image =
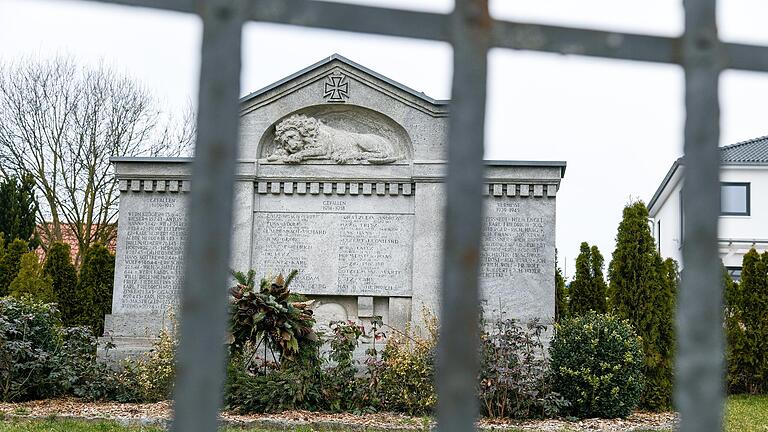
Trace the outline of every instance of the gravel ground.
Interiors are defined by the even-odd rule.
[[[87,403],[76,399],[50,399],[46,400],[20,403],[0,403],[0,410],[5,416],[42,418],[56,416],[84,419],[112,419],[124,424],[166,426],[171,414],[172,405],[170,401],[147,404],[137,404],[102,402]],[[432,426],[433,422],[428,418],[412,417],[391,413],[379,413],[362,415],[308,412],[304,411],[289,411],[278,414],[260,415],[241,415],[225,411],[221,415],[223,424],[259,427],[273,429],[284,429],[299,426],[309,426],[316,430],[341,429],[352,430],[375,429],[398,430],[417,430]],[[553,420],[534,421],[480,420],[478,426],[483,429],[504,429],[515,428],[528,431],[550,432],[555,431],[604,431],[619,432],[661,430],[670,430],[675,428],[677,420],[675,413],[636,413],[627,418],[611,420],[601,419],[587,419],[579,421]]]

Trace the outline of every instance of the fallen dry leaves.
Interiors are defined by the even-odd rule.
[[[172,414],[172,405],[170,401],[140,404],[105,402],[86,402],[73,398],[65,398],[17,403],[0,403],[0,412],[8,416],[48,417],[53,416],[70,417],[86,419],[113,419],[122,423],[149,424],[165,425]],[[429,419],[390,413],[378,413],[358,415],[346,413],[324,413],[301,411],[289,411],[277,414],[242,415],[224,411],[221,416],[223,422],[232,425],[246,425],[283,428],[302,425],[307,425],[315,429],[365,429],[418,430],[433,426],[433,422]],[[517,421],[490,419],[483,419],[478,422],[481,429],[504,429],[515,428],[530,431],[552,432],[564,430],[573,431],[598,431],[625,432],[641,430],[666,430],[675,428],[677,420],[675,413],[636,413],[624,419],[588,419],[577,421],[555,420],[527,421]]]

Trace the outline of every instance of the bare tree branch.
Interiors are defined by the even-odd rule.
[[[94,242],[109,243],[116,235],[118,192],[112,166],[108,160],[113,156],[175,156],[190,155],[193,144],[195,122],[193,111],[190,107],[178,119],[161,111],[149,91],[129,77],[102,63],[93,68],[79,67],[71,57],[60,56],[49,60],[27,59],[0,65],[0,174],[5,175],[31,174],[35,180],[38,193],[42,199],[38,217],[43,236],[49,242],[62,240],[64,231],[71,231],[77,240],[81,254]]]

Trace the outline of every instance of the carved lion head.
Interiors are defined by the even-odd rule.
[[[314,118],[303,115],[293,115],[277,124],[275,132],[275,142],[283,149],[290,154],[296,153],[300,151],[307,145],[311,147],[315,144],[321,122]]]

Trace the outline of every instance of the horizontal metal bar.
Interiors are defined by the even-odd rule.
[[[332,30],[450,42],[449,16],[442,14],[312,0],[252,0],[250,7],[249,19],[253,21],[293,25]],[[491,47],[545,52],[624,60],[629,60],[673,64],[682,64],[680,52],[681,38],[597,30],[496,20],[492,25]],[[723,49],[726,58],[722,61],[725,68],[752,71],[768,72],[768,47],[764,46],[730,43],[723,43]],[[85,0],[132,6],[147,7],[199,14],[200,0]]]
[[[142,7],[187,13],[194,13],[198,14],[200,9],[199,7],[200,1],[194,0],[81,0],[84,1],[120,5],[127,6]]]
[[[748,71],[768,72],[768,47],[764,46],[751,45],[732,43],[725,43],[723,44],[727,59],[726,58],[725,68]]]
[[[667,37],[553,26],[499,21],[495,21],[493,29],[493,39],[492,43],[494,47],[578,55],[607,58],[665,63],[680,63],[679,48],[679,39]]]
[[[250,20],[304,26],[326,29],[442,41],[450,42],[448,15],[436,13],[422,12],[311,0],[254,0],[251,11]]]

